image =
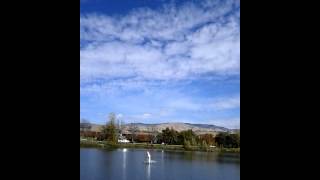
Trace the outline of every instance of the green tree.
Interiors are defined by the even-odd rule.
[[[204,141],[209,145],[213,145],[215,143],[214,136],[211,134],[204,134],[202,135],[201,135],[199,139],[201,143],[203,141]]]
[[[172,129],[167,128],[161,131],[163,132],[157,136],[159,142],[160,141],[161,141],[167,144],[177,144],[178,140],[178,132],[171,128]]]
[[[186,140],[183,141],[183,146],[185,150],[191,150],[192,149],[190,141]]]
[[[116,117],[114,113],[110,113],[109,115],[109,119],[106,124],[106,125],[102,127],[102,136],[103,140],[105,140],[111,143],[116,144],[117,142],[117,130],[115,122],[116,124]]]
[[[181,131],[178,136],[178,144],[183,144],[183,146],[185,142],[189,142],[192,145],[197,145],[197,139],[198,139],[195,133],[190,129],[190,130],[185,131]]]
[[[231,147],[235,148],[239,148],[240,146],[240,134],[236,133],[238,134],[230,134],[230,137],[231,141],[230,139],[231,143],[230,142],[231,146]]]
[[[207,144],[205,140],[204,140],[201,142],[201,146],[200,146],[202,150],[208,151],[207,150],[209,149],[209,145]]]
[[[216,142],[218,146],[222,147],[226,147],[226,139],[227,133],[223,132],[219,133],[218,133],[215,138],[215,142]]]
[[[231,148],[239,148],[240,146],[240,135],[239,133],[233,134],[223,133],[219,133],[215,138],[215,140],[218,146],[222,147]]]

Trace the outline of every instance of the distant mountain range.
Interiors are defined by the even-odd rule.
[[[134,128],[137,132],[142,133],[148,133],[156,131],[156,132],[160,132],[165,129],[168,128],[172,128],[179,132],[191,129],[197,134],[203,134],[208,133],[215,134],[219,132],[229,132],[231,133],[240,132],[240,129],[229,129],[224,127],[213,125],[205,124],[201,124],[181,123],[163,123],[155,124],[135,123],[131,123],[129,124],[125,124],[121,126],[123,133],[129,133],[131,129],[133,129]],[[102,125],[92,124],[92,126],[91,130],[100,132]]]

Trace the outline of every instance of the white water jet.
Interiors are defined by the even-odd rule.
[[[147,151],[148,159],[148,163],[151,163],[151,156],[149,152],[150,151]]]
[[[147,151],[147,155],[148,157],[147,161],[144,162],[148,164],[154,163],[157,161],[151,160],[151,156],[149,152],[150,151]]]

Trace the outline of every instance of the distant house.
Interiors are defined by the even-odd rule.
[[[126,139],[126,137],[121,134],[119,134],[118,143],[129,143],[130,141]]]
[[[118,139],[118,143],[129,143],[130,141],[126,139]]]

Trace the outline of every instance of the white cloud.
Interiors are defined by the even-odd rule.
[[[239,108],[240,106],[240,97],[238,94],[237,96],[223,97],[212,98],[206,99],[200,99],[188,97],[176,98],[172,100],[167,100],[165,105],[167,108],[179,110],[198,111],[222,111]]]
[[[228,1],[217,4],[210,1],[206,1],[200,6],[188,3],[180,7],[169,5],[158,11],[147,9],[138,9],[123,17],[116,17],[110,16],[89,14],[80,16],[80,42],[86,42],[80,49],[80,81],[81,85],[92,86],[91,89],[101,90],[111,88],[106,86],[117,86],[125,79],[141,85],[147,81],[159,81],[186,80],[209,74],[220,75],[239,74],[240,62],[240,41],[239,18],[237,12],[230,16],[224,16],[231,11],[235,1]],[[96,85],[96,80],[100,80],[100,85]]]
[[[167,105],[167,108],[172,109],[181,110],[196,111],[202,109],[202,108],[204,105],[205,104],[200,104],[193,101],[189,98],[177,98],[171,101],[170,99]]]
[[[147,113],[145,113],[141,116],[144,118],[150,118],[151,116],[151,114]]]
[[[149,120],[151,119],[153,115],[149,113],[144,113],[142,114],[127,114],[122,116],[128,123],[132,123],[135,122],[133,123],[146,122],[144,121]]]
[[[208,81],[213,84],[226,79],[232,75],[240,75],[240,41],[239,12],[231,12],[234,6],[238,6],[238,0],[217,1],[213,0],[204,0],[200,4],[186,3],[178,7],[170,4],[158,10],[144,9],[137,9],[123,16],[110,16],[99,14],[80,14],[80,95],[91,101],[81,104],[81,108],[84,116],[94,111],[104,111],[108,109],[124,113],[117,116],[130,121],[159,121],[179,118],[181,112],[191,112],[191,115],[204,113],[208,119],[221,116],[211,116],[205,113],[214,111],[223,114],[221,111],[239,108],[240,104],[240,96],[227,97],[229,92],[219,97],[211,95],[204,99],[184,93],[185,89],[178,87],[185,87],[193,82],[200,79]],[[236,126],[239,119],[219,119],[211,120],[213,124],[225,126]],[[105,120],[106,111],[102,115],[98,114],[96,118]]]
[[[214,102],[210,104],[209,107],[211,107],[215,110],[224,110],[238,108],[240,107],[240,96],[233,96],[235,97],[220,98],[213,101]]]

